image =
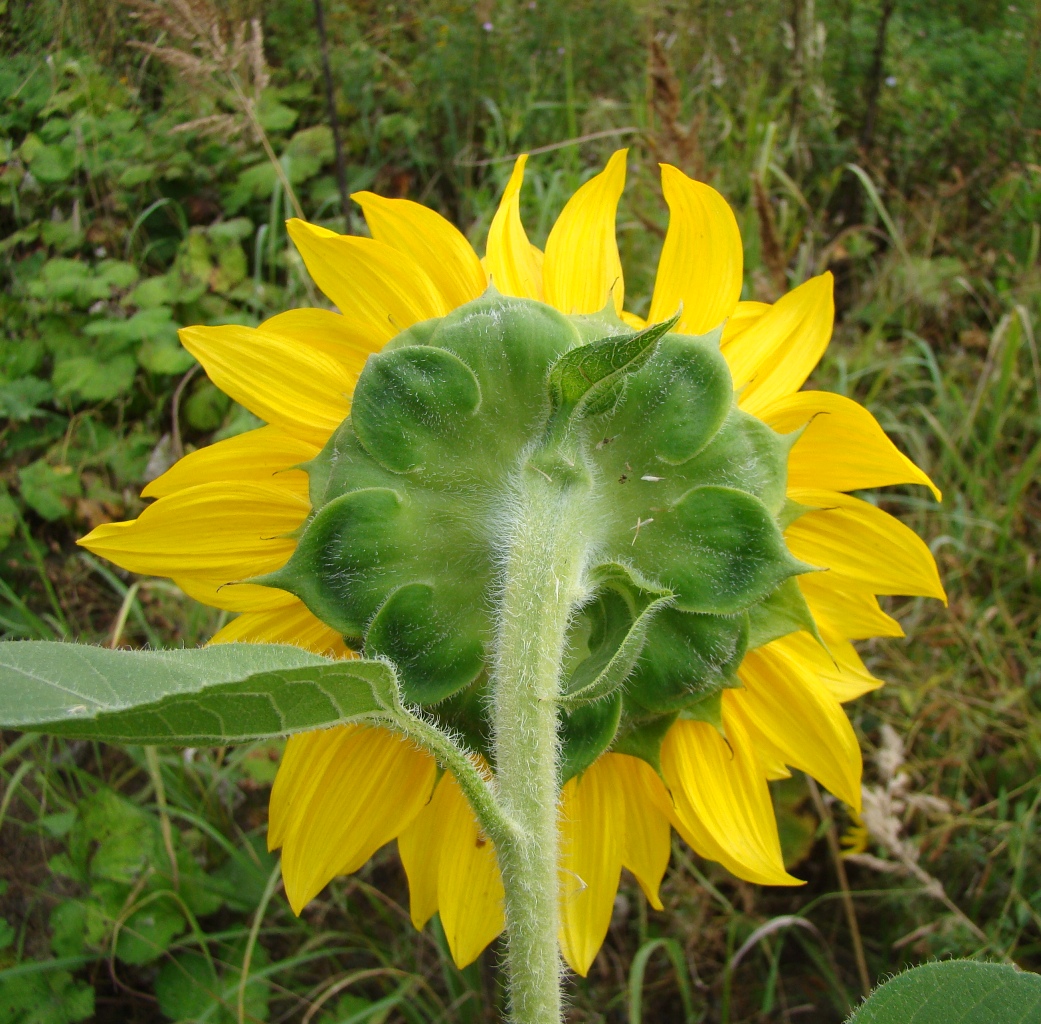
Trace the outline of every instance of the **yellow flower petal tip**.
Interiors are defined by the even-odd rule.
[[[669,228],[662,249],[648,320],[653,323],[664,321],[683,308],[677,331],[687,334],[701,335],[721,325],[734,311],[741,293],[743,278],[743,250],[736,217],[726,200],[712,187],[689,177],[673,165],[661,164],[663,193],[670,210]]]
[[[351,198],[361,206],[373,238],[388,245],[411,258],[423,269],[440,293],[450,310],[478,297],[487,288],[487,276],[475,252],[465,237],[456,227],[435,211],[409,200],[385,198],[371,192],[353,193]]]
[[[520,213],[520,192],[523,181],[527,155],[523,153],[517,160],[489,229],[486,248],[485,267],[491,282],[501,294],[539,300],[543,299],[543,263],[541,254],[529,242],[522,223]]]
[[[565,314],[587,314],[600,312],[608,302],[613,302],[616,311],[621,313],[624,296],[624,280],[615,234],[615,222],[617,206],[625,186],[627,149],[622,149],[613,154],[604,171],[590,179],[575,192],[554,224],[546,243],[543,277],[545,301]]]

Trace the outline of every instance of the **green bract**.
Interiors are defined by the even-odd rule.
[[[287,590],[367,656],[387,656],[398,666],[406,700],[437,707],[434,713],[486,750],[484,698],[511,512],[523,474],[537,473],[581,503],[587,601],[571,625],[563,695],[564,778],[580,771],[611,745],[656,763],[662,735],[678,713],[718,722],[720,692],[731,684],[747,648],[813,623],[791,576],[807,569],[787,552],[780,529],[798,512],[785,505],[786,464],[791,441],[737,408],[717,331],[699,338],[667,333],[674,320],[637,333],[610,314],[569,318],[540,303],[490,293],[444,317],[411,327],[368,361],[357,385],[351,414],[307,468],[313,511],[285,568],[257,581]]]

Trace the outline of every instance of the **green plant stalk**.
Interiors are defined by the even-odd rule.
[[[519,826],[517,836],[497,849],[505,891],[508,944],[507,967],[514,1024],[556,1024],[560,1020],[562,971],[558,943],[558,703],[565,636],[572,614],[586,597],[582,581],[585,550],[582,525],[584,486],[554,481],[529,464],[522,472],[509,515],[509,546],[504,558],[492,673],[494,742],[498,799],[506,815]]]

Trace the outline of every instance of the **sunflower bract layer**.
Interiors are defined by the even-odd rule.
[[[588,601],[574,616],[565,671],[564,777],[580,772],[625,734],[660,735],[659,722],[679,714],[702,719],[725,687],[732,686],[748,645],[811,618],[791,577],[810,568],[789,555],[780,530],[792,516],[785,498],[787,454],[797,435],[781,435],[735,405],[732,378],[719,349],[719,331],[700,337],[664,333],[675,321],[636,333],[612,313],[568,317],[535,300],[508,298],[491,292],[443,317],[415,325],[369,358],[357,382],[351,412],[317,457],[307,464],[312,511],[285,568],[255,581],[289,591],[358,650],[391,658],[400,670],[406,699],[431,706],[482,748],[479,693],[486,684],[511,504],[520,474],[536,472],[576,495],[584,510]],[[656,763],[656,744],[629,744],[627,749]]]

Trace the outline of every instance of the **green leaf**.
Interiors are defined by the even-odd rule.
[[[137,363],[132,355],[121,355],[104,363],[91,356],[74,356],[56,362],[52,376],[52,382],[58,395],[62,397],[75,396],[87,402],[108,401],[129,390],[133,384]]]
[[[173,940],[185,931],[187,924],[179,903],[166,894],[149,900],[140,909],[132,912],[123,923],[116,940],[115,954],[125,963],[136,965],[150,963],[168,950]]]
[[[192,650],[154,651],[121,651],[53,642],[8,642],[0,644],[0,727],[86,737],[116,742],[196,746],[248,741],[334,725],[362,717],[378,717],[383,709],[373,689],[391,687],[392,668],[381,662],[327,659],[288,645],[230,644]]]
[[[795,578],[790,578],[782,583],[772,594],[750,609],[748,649],[754,649],[800,630],[808,632],[819,640],[819,632],[815,621]]]
[[[39,181],[49,184],[55,184],[65,181],[74,173],[77,163],[75,148],[59,145],[50,145],[44,144],[36,148],[28,163],[33,174]]]
[[[608,697],[595,702],[585,703],[564,715],[561,725],[561,748],[560,785],[585,771],[611,744],[617,732],[622,706],[622,693],[617,690]]]
[[[586,614],[595,614],[594,627],[589,640],[590,656],[578,665],[571,677],[561,701],[563,708],[575,708],[590,701],[596,701],[618,689],[630,676],[642,652],[650,624],[656,614],[671,603],[673,595],[667,591],[639,587],[624,567],[614,564],[600,566],[596,575],[605,589],[598,601],[587,607]]]
[[[92,1017],[94,1013],[94,989],[87,983],[74,980],[69,971],[47,969],[48,961],[39,963],[41,970],[9,976],[0,975],[0,1023],[5,1024],[71,1024]]]
[[[307,180],[319,172],[324,165],[332,161],[334,154],[332,130],[327,125],[318,125],[297,132],[293,135],[283,155],[282,160],[287,169],[287,175],[292,184],[297,184]]]
[[[70,500],[81,495],[82,491],[78,475],[69,466],[53,467],[43,460],[39,460],[18,471],[20,492],[24,501],[43,518],[49,521],[57,521],[65,517],[69,510]]]
[[[26,421],[38,413],[38,406],[52,397],[52,389],[49,383],[34,376],[27,376],[20,379],[0,384],[0,416],[22,422]]]
[[[404,698],[410,702],[423,704],[436,703],[473,681],[484,667],[484,646],[479,632],[470,629],[466,610],[452,607],[452,602],[444,600],[430,584],[414,583],[400,587],[389,596],[368,626],[365,643],[366,653],[382,655],[391,658],[400,674]]]
[[[849,1024],[1033,1024],[1041,1019],[1041,975],[1024,972],[1010,965],[961,960],[928,963],[912,969],[881,985],[850,1018]]]
[[[548,384],[552,409],[568,416],[593,415],[606,411],[614,402],[626,377],[642,368],[654,353],[659,341],[678,321],[678,316],[634,334],[607,338],[571,350],[560,357],[550,370]]]
[[[782,534],[766,507],[752,494],[731,487],[707,486],[693,488],[676,505],[642,521],[640,533],[630,532],[636,565],[654,576],[675,593],[677,606],[687,611],[728,615],[742,611],[771,594],[785,579],[808,568],[789,555]]]
[[[684,709],[731,684],[746,651],[747,635],[747,617],[743,615],[731,616],[691,613],[675,608],[664,608],[648,627],[645,649],[626,686],[626,700],[647,712],[663,714]]]
[[[369,357],[365,373],[360,377],[352,399],[352,423],[363,446],[379,463],[392,472],[403,473],[431,463],[466,428],[467,422],[481,407],[481,390],[475,374],[459,357],[445,350],[426,346],[409,346]]]

